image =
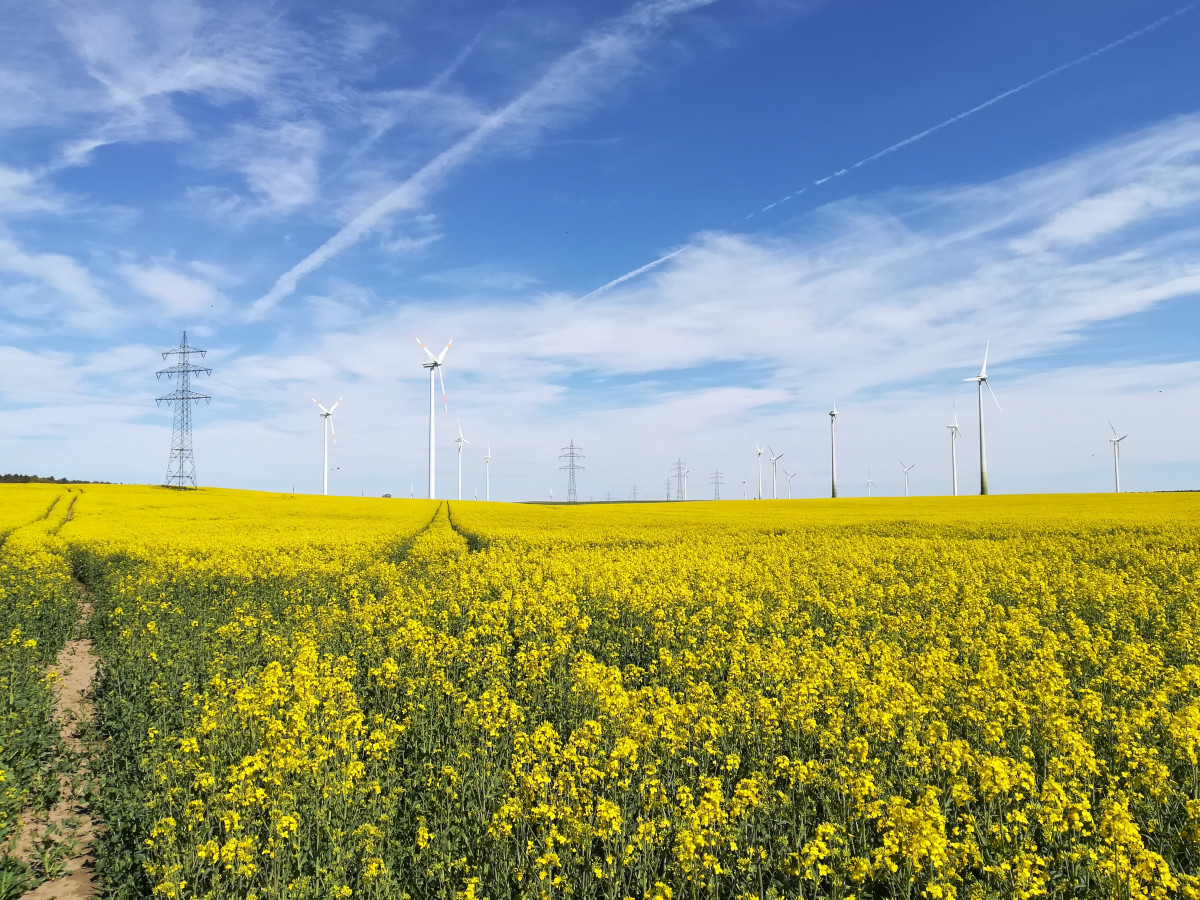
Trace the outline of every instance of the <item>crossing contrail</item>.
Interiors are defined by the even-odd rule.
[[[974,106],[878,151],[849,166],[818,179],[781,198],[745,215],[741,221],[746,221],[816,187],[902,149],[1051,78],[1088,62],[1152,31],[1200,6],[1200,0],[1195,0],[1170,13],[1117,39],[1002,92]],[[591,298],[657,267],[680,253],[685,248],[681,247],[612,280],[585,295],[581,299]]]

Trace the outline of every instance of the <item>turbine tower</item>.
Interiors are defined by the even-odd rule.
[[[901,459],[900,464],[904,472],[905,482],[905,497],[909,497],[909,472],[916,464],[911,465],[906,467]]]
[[[328,447],[329,435],[332,430],[334,443],[336,447],[336,434],[333,424],[332,415],[343,398],[339,398],[328,410],[318,401],[312,397],[312,401],[320,408],[320,415],[323,421],[323,495],[328,496]]]
[[[178,388],[169,394],[156,399],[156,406],[164,402],[174,406],[171,452],[164,484],[169,487],[184,488],[189,484],[194,490],[197,486],[192,439],[191,404],[200,400],[211,401],[210,396],[193,392],[190,388],[190,379],[193,374],[211,375],[211,368],[192,365],[190,358],[192,354],[205,355],[206,351],[190,347],[184,330],[180,346],[176,349],[162,353],[164,361],[173,354],[180,357],[175,364],[156,373],[156,379],[166,375],[168,379],[179,376]]]
[[[952,467],[952,484],[953,496],[958,496],[957,460],[956,455],[956,441],[961,432],[957,421],[956,408],[955,410],[953,423],[946,426],[949,430],[950,436]]]
[[[485,463],[485,501],[490,502],[490,463],[492,459],[490,448],[490,440],[488,444],[487,454],[484,459]]]
[[[963,379],[968,382],[973,381],[977,383],[977,391],[979,426],[980,469],[980,495],[988,495],[984,422],[982,392],[985,385],[1001,413],[1001,408],[989,384],[986,371],[988,352],[990,348],[990,340],[985,347],[985,354],[982,367],[979,375]]]
[[[829,412],[831,428],[831,470],[832,498],[837,498],[837,480],[836,457],[836,419],[838,415],[835,402],[832,410]]]
[[[1114,437],[1107,440],[1113,445],[1114,459],[1115,492],[1121,493],[1119,470],[1119,445],[1129,434],[1117,436],[1117,432],[1110,420],[1109,425],[1112,430]]]
[[[868,469],[868,478],[866,482],[867,492],[868,490],[868,498],[872,497],[872,487],[876,484],[871,478],[870,469]]]
[[[414,334],[414,338],[428,357],[428,361],[421,365],[429,370],[430,378],[429,431],[429,474],[428,478],[429,488],[429,499],[435,499],[435,404],[434,377],[435,371],[442,386],[443,401],[445,409],[448,413],[444,383],[441,371],[444,359],[452,343],[453,337],[441,353],[436,357]]]
[[[773,455],[773,449],[768,446],[768,449],[771,454],[770,460],[772,463],[772,479],[773,499],[777,499],[777,490],[776,486],[777,482],[776,476],[777,462],[785,454]]]
[[[461,487],[462,465],[462,453],[464,445],[471,443],[463,436],[460,419],[457,424],[459,436],[454,440],[458,445],[458,501],[462,499]]]
[[[765,448],[756,446],[758,458],[758,493],[756,499],[761,500],[762,498],[762,458]]]

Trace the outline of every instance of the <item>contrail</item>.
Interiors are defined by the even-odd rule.
[[[260,320],[281,300],[295,291],[298,281],[356,243],[388,216],[401,210],[418,208],[425,199],[451,172],[467,163],[494,134],[512,126],[544,127],[543,117],[577,102],[580,88],[628,58],[641,43],[668,25],[673,17],[713,4],[719,0],[642,0],[604,27],[593,30],[576,47],[555,61],[530,88],[490,115],[465,136],[429,161],[411,176],[354,217],[333,236],[276,280],[270,291],[252,303],[245,317],[250,321]]]
[[[794,192],[745,215],[741,221],[747,221],[805,192],[906,147],[1046,80],[1092,60],[1124,44],[1134,40],[1191,11],[1200,5],[1200,0],[1196,0],[1115,40],[994,96],[941,122],[916,133],[848,166],[815,180]],[[656,267],[683,251],[682,247],[668,254],[610,281],[580,298],[590,298]]]
[[[685,248],[681,247],[655,260],[625,274],[603,285],[580,298],[581,301],[586,300],[628,280],[632,279],[658,266],[677,255]]]

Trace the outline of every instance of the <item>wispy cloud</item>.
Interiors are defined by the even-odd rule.
[[[313,121],[287,121],[264,126],[241,123],[228,135],[208,143],[202,150],[204,164],[225,171],[234,171],[241,175],[250,193],[249,198],[229,189],[212,186],[192,187],[188,195],[208,214],[241,227],[262,217],[287,215],[312,204],[317,198],[320,179],[320,160],[324,144],[323,128]]]
[[[9,313],[16,316],[43,315],[51,308],[67,322],[81,328],[109,328],[117,314],[88,270],[76,260],[63,254],[30,252],[24,249],[11,238],[0,232],[0,271],[24,280],[36,290],[9,304]],[[0,295],[0,302],[4,302],[4,295]]]
[[[170,317],[206,317],[218,314],[226,308],[227,300],[213,285],[203,278],[188,274],[161,263],[149,265],[122,264],[116,271],[135,289],[158,304],[160,310]]]
[[[1003,91],[977,104],[918,131],[871,154],[801,186],[796,190],[744,215],[741,221],[749,221],[808,191],[849,174],[858,169],[902,150],[960,122],[1073,69],[1084,65],[1128,43],[1144,36],[1199,8],[1200,2],[1190,2],[1118,38]],[[675,253],[669,253],[652,260],[598,287],[584,297],[592,297],[655,269],[673,257]]]
[[[489,142],[509,132],[520,135],[522,140],[529,141],[582,103],[593,102],[597,94],[620,80],[630,70],[638,53],[676,17],[711,4],[716,0],[643,0],[622,16],[587,35],[581,43],[550,66],[533,85],[504,106],[485,117],[481,123],[347,223],[340,231],[278,279],[270,291],[253,303],[246,314],[250,320],[261,319],[282,299],[294,291],[299,280],[354,244],[386,218],[399,211],[416,209],[449,174],[463,166],[489,146]]]

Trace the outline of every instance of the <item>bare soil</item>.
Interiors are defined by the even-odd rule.
[[[56,843],[69,849],[65,858],[60,858],[55,869],[62,873],[22,895],[22,900],[87,900],[98,895],[99,887],[94,872],[93,844],[98,823],[94,820],[80,789],[87,779],[88,754],[77,733],[77,727],[82,723],[94,721],[96,711],[87,696],[96,674],[97,662],[90,639],[68,641],[57,657],[55,669],[59,674],[53,685],[55,697],[55,715],[64,742],[72,753],[79,754],[79,768],[74,778],[62,778],[60,799],[47,815],[27,823],[16,850],[26,859],[33,859],[37,842],[49,833]],[[85,625],[91,616],[91,604],[84,601],[81,622]]]

